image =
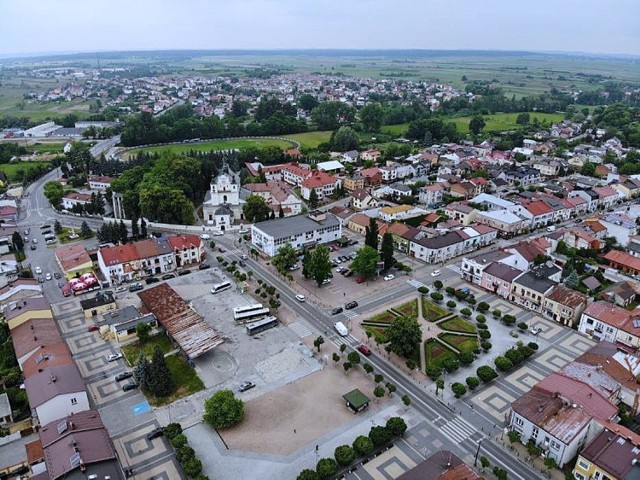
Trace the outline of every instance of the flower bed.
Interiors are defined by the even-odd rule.
[[[371,337],[378,343],[385,343],[389,341],[386,335],[386,328],[378,326],[369,325],[364,322],[363,321],[362,326],[365,331],[371,333]]]
[[[426,366],[434,365],[442,368],[442,362],[446,360],[447,358],[456,359],[457,355],[450,349],[435,339],[430,339],[424,343]]]
[[[387,310],[368,319],[362,323],[384,323],[389,324],[393,322],[397,318],[394,314]]]
[[[459,317],[453,317],[442,322],[437,325],[443,330],[453,331],[457,332],[468,333],[476,333],[477,329],[474,325],[467,321]]]
[[[422,297],[422,314],[424,318],[429,321],[434,322],[445,317],[451,313],[443,308],[429,301]]]
[[[393,308],[392,310],[397,312],[404,316],[406,316],[414,319],[418,319],[418,303],[417,299],[408,302],[403,304],[399,306]]]
[[[465,352],[472,353],[479,348],[477,338],[468,336],[458,335],[450,333],[445,333],[440,335],[439,334],[439,338],[446,343],[451,346],[463,353]]]

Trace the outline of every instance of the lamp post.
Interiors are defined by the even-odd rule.
[[[477,461],[481,445],[483,439],[480,439],[478,442],[478,444],[474,460],[474,467],[478,466],[477,465]]]

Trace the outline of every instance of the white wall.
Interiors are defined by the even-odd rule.
[[[89,403],[86,391],[83,390],[78,392],[59,395],[39,406],[36,410],[40,425],[44,425],[55,420],[68,416],[71,413],[76,413],[86,411],[90,409]],[[76,404],[71,404],[74,397],[76,400]]]

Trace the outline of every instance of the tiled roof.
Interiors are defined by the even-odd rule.
[[[590,317],[620,329],[632,313],[609,302],[601,301],[597,301],[588,305],[582,314]]]
[[[431,238],[427,238],[415,239],[414,242],[426,248],[436,250],[450,246],[463,241],[463,239],[459,232],[454,231],[435,237]]]
[[[66,343],[62,342],[43,345],[34,352],[22,365],[25,379],[47,367],[67,365],[73,365],[73,360]]]
[[[640,258],[635,257],[624,252],[617,250],[612,250],[604,256],[605,259],[619,264],[637,271],[640,271]]]
[[[632,469],[638,469],[635,465],[640,458],[640,436],[623,426],[609,422],[603,422],[604,429],[590,442],[588,443],[580,453],[583,458],[596,465],[601,469],[605,471],[613,478],[628,478],[627,475]]]
[[[321,170],[314,170],[311,175],[306,178],[302,183],[303,187],[311,189],[318,188],[323,186],[335,184],[338,178]]]
[[[25,386],[30,406],[35,408],[45,403],[58,395],[69,393],[85,393],[85,387],[84,382],[75,364],[49,367],[45,367],[41,372],[38,371],[29,377],[25,379]]]
[[[532,201],[534,202],[527,203],[523,205],[532,215],[537,216],[552,213],[553,209],[543,201]]]
[[[508,282],[511,283],[517,277],[522,274],[522,271],[505,264],[500,263],[496,261],[484,269],[484,273]]]
[[[509,247],[504,250],[511,251],[515,251],[521,255],[529,263],[533,262],[537,255],[543,255],[546,253],[533,243],[527,241],[523,241],[515,245]]]
[[[135,248],[132,244],[128,244],[124,245],[120,245],[111,247],[106,247],[99,250],[99,256],[101,256],[106,266],[111,266],[134,261],[138,259],[138,254]]]
[[[198,236],[194,235],[182,235],[180,236],[172,236],[167,239],[170,245],[174,249],[184,250],[182,249],[199,248],[201,245],[201,240]]]
[[[66,194],[62,197],[71,200],[79,201],[84,202],[90,202],[91,200],[91,195],[78,193],[74,192],[70,192]]]
[[[65,272],[71,271],[80,266],[80,265],[91,264],[91,259],[85,247],[79,244],[74,244],[76,245],[63,246],[56,249],[55,254]]]
[[[36,311],[50,310],[50,303],[48,299],[42,296],[35,296],[33,297],[25,297],[15,302],[11,302],[4,311],[5,317],[7,321],[27,312]]]
[[[11,330],[11,334],[14,349],[17,359],[40,347],[46,345],[58,343],[62,341],[59,331],[53,319],[30,319]]]
[[[588,296],[562,285],[556,285],[550,293],[545,297],[567,307],[575,308],[587,303]]]

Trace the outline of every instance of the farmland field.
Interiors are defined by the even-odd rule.
[[[312,131],[314,132],[309,132],[286,135],[285,137],[299,142],[302,148],[317,148],[319,144],[324,142],[328,142],[330,138],[332,131]]]
[[[127,152],[128,156],[134,155],[139,152],[143,151],[148,153],[157,152],[163,152],[182,153],[190,151],[200,151],[223,150],[251,148],[264,148],[270,146],[276,146],[283,149],[287,149],[292,147],[291,143],[283,140],[277,140],[265,138],[263,139],[258,138],[254,139],[238,139],[207,141],[192,143],[185,143],[136,149]]]
[[[50,162],[15,162],[17,163],[0,164],[0,171],[3,171],[9,178],[10,182],[18,181],[22,181],[22,173],[33,169],[40,165],[48,167],[50,166]]]
[[[483,131],[495,131],[514,130],[521,127],[515,122],[519,113],[500,113],[496,114],[482,116],[486,123]],[[545,122],[549,124],[560,121],[564,118],[562,114],[535,112],[530,112],[530,124],[537,118],[540,123]],[[469,123],[472,117],[453,117],[446,120],[453,121],[456,125],[459,132],[469,133]]]

